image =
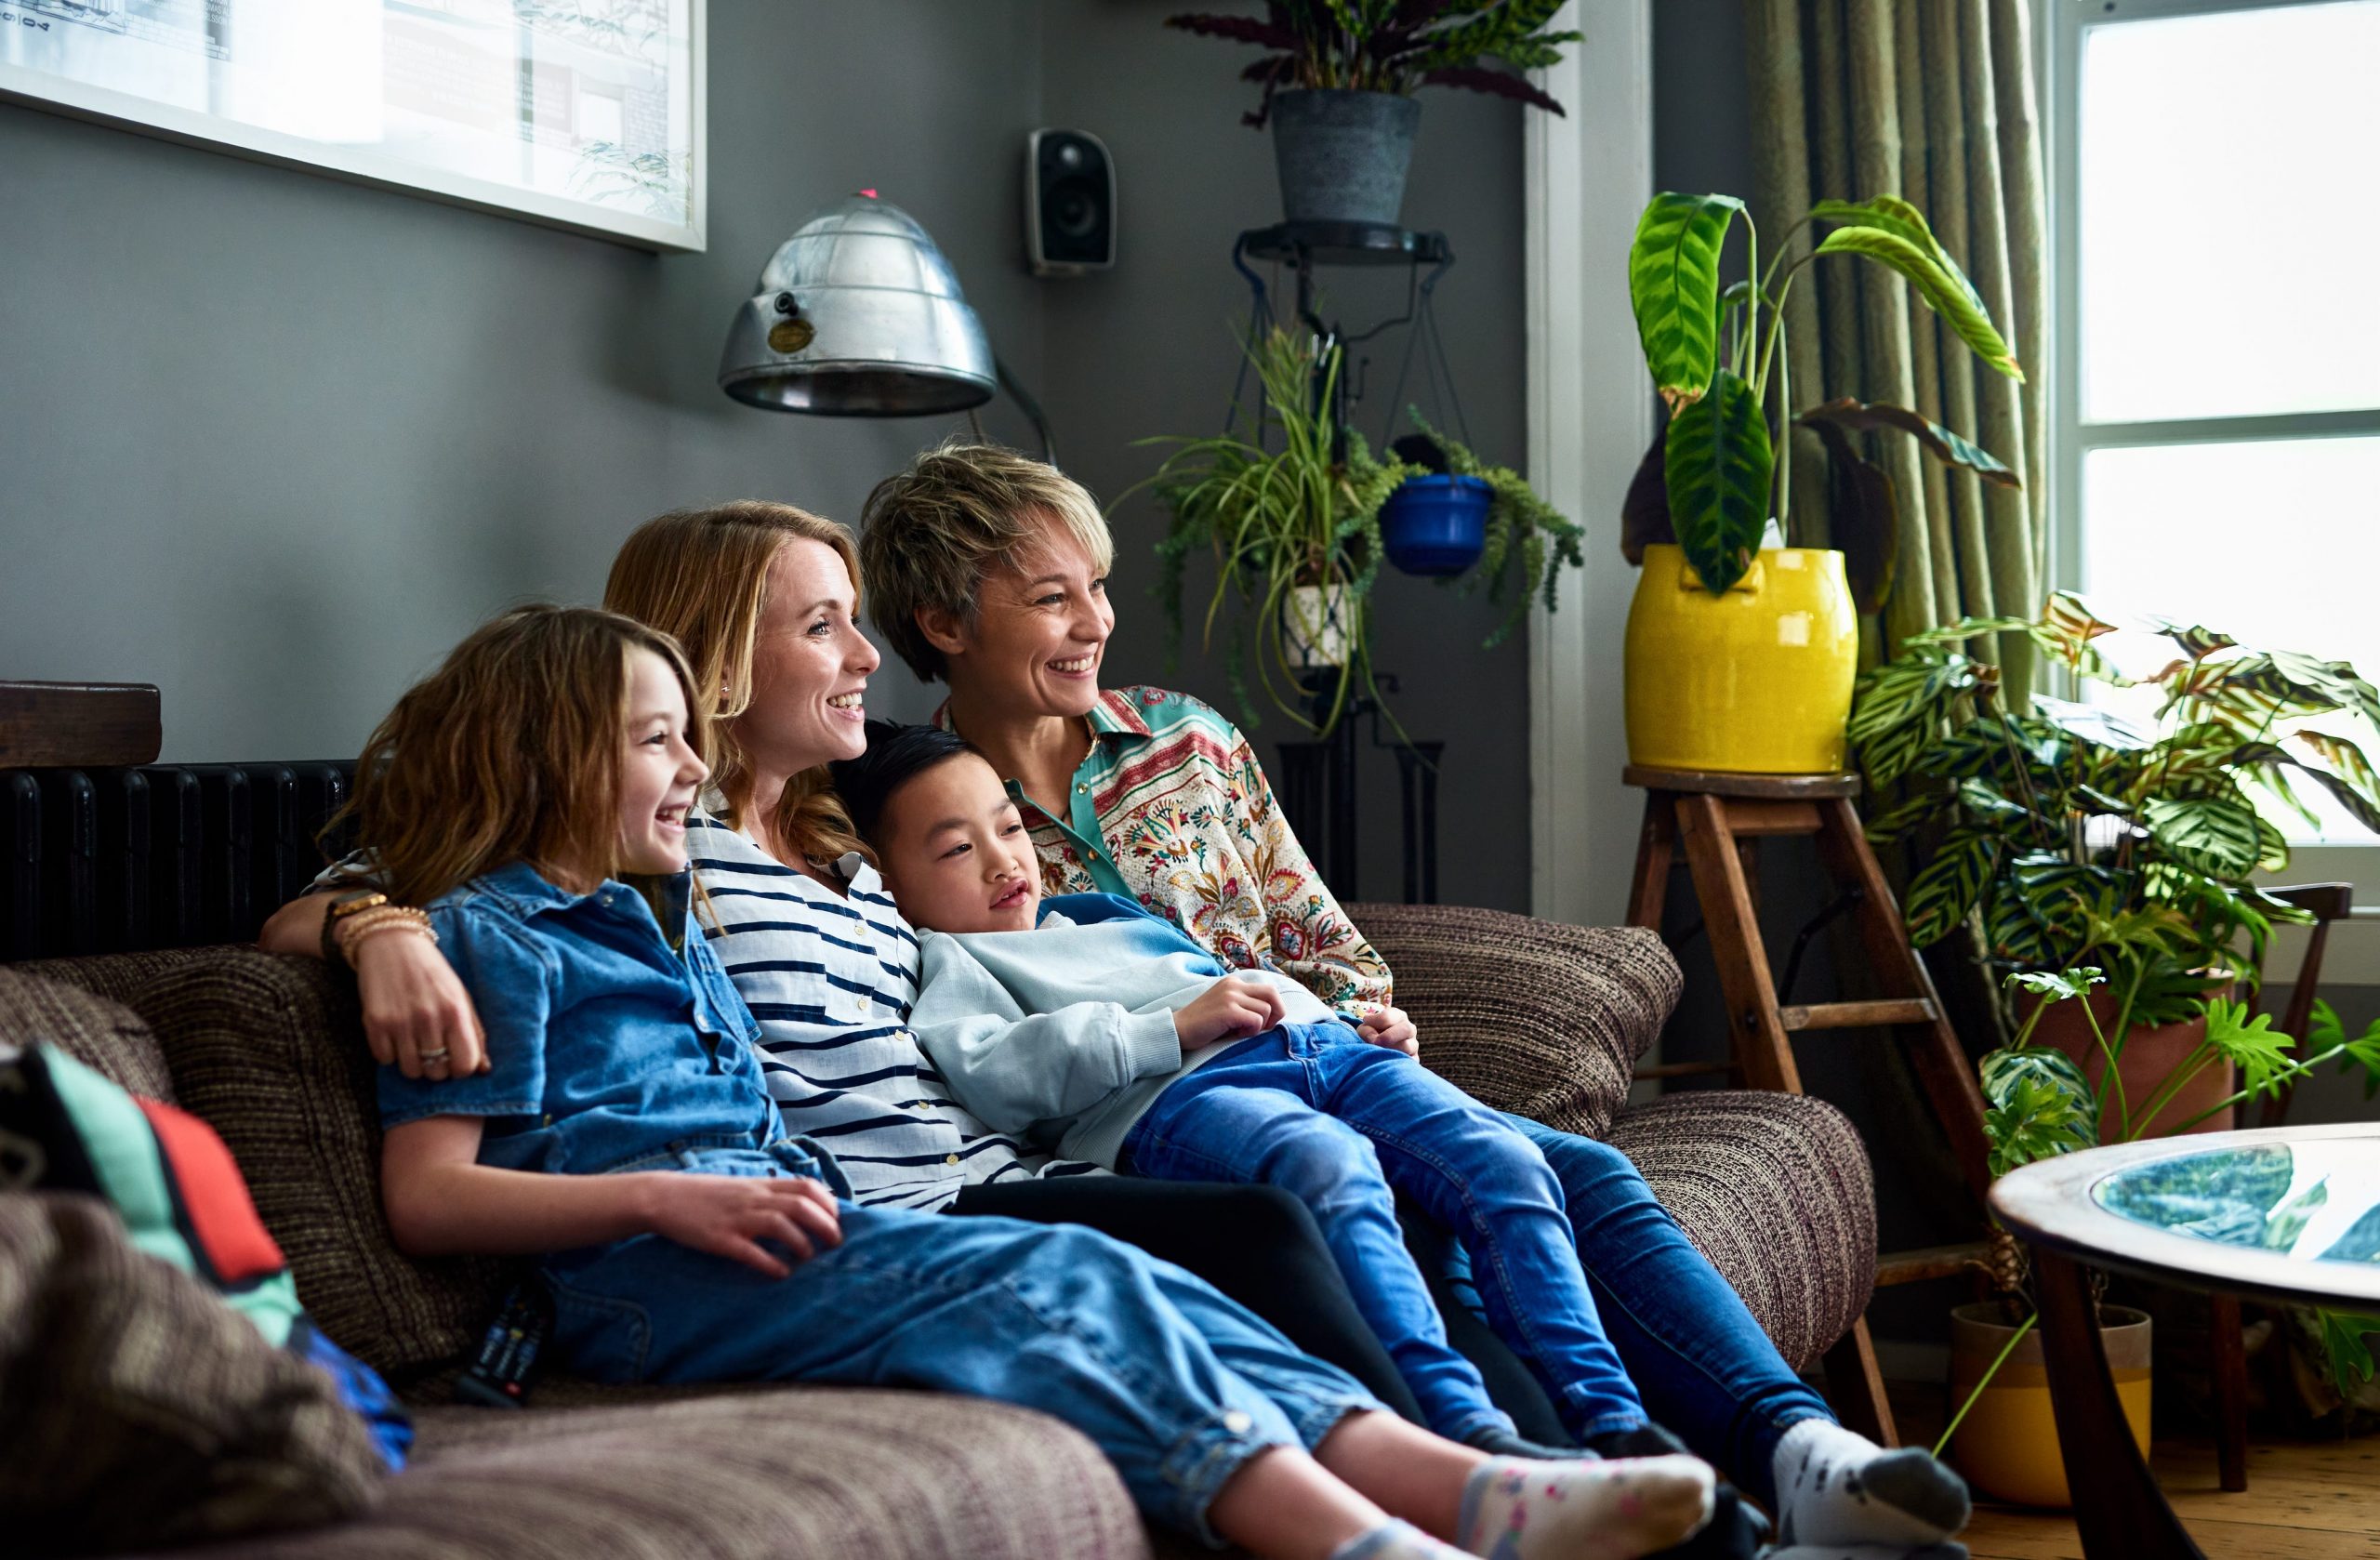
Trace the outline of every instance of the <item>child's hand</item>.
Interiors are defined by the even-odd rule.
[[[1256,1035],[1281,1024],[1287,1013],[1279,994],[1267,985],[1236,976],[1227,976],[1216,982],[1196,1000],[1173,1013],[1174,1025],[1184,1051],[1203,1048],[1224,1040]]]
[[[653,1176],[648,1228],[677,1243],[743,1263],[773,1278],[788,1277],[792,1267],[760,1243],[768,1240],[792,1253],[795,1263],[810,1260],[821,1249],[840,1245],[840,1218],[833,1194],[824,1183],[811,1177],[747,1177],[665,1171]]]
[[[1403,1011],[1391,1005],[1369,1010],[1356,1027],[1358,1035],[1368,1043],[1388,1047],[1418,1060],[1418,1034],[1415,1026]]]

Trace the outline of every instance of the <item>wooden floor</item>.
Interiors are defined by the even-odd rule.
[[[2152,1463],[2162,1488],[2201,1549],[2213,1560],[2380,1560],[2380,1435],[2343,1441],[2257,1441],[2250,1448],[2248,1490],[2234,1494],[2220,1490],[2212,1439],[2161,1440],[2153,1448]],[[1980,1501],[1963,1540],[1975,1560],[2081,1560],[2082,1549],[2069,1516]],[[1909,1393],[1896,1382],[1892,1397],[1905,1444],[1928,1444],[1941,1419],[1939,1387]]]

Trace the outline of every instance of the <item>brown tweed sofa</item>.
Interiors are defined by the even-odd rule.
[[[358,1036],[351,987],[311,962],[225,946],[0,966],[0,1040],[43,1039],[66,1048],[137,1091],[174,1100],[214,1124],[243,1167],[260,1213],[294,1265],[302,1299],[324,1330],[377,1368],[416,1408],[416,1459],[367,1516],[337,1527],[207,1550],[246,1557],[344,1555],[575,1560],[616,1556],[1140,1556],[1152,1545],[1116,1475],[1086,1438],[1054,1420],[998,1405],[899,1392],[813,1387],[681,1391],[609,1389],[549,1378],[526,1413],[450,1407],[451,1380],[509,1279],[504,1263],[405,1259],[390,1242],[376,1197],[377,1130],[364,1110],[371,1065]],[[1423,1030],[1423,1060],[1486,1101],[1611,1140],[1636,1159],[1685,1228],[1738,1288],[1790,1359],[1806,1363],[1848,1328],[1869,1297],[1874,1260],[1872,1191],[1864,1150],[1843,1117],[1815,1100],[1744,1093],[1697,1093],[1623,1109],[1630,1069],[1677,999],[1678,969],[1649,932],[1566,927],[1492,911],[1359,905],[1349,909],[1397,969],[1399,997]]]

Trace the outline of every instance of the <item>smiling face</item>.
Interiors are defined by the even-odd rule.
[[[864,689],[881,658],[854,622],[856,597],[853,581],[840,555],[821,542],[797,536],[785,542],[772,561],[754,641],[750,705],[732,724],[734,737],[757,766],[789,774],[829,761],[854,758],[866,749]]]
[[[687,863],[686,815],[708,770],[691,745],[691,722],[680,677],[667,660],[647,648],[629,651],[625,733],[618,793],[619,812],[616,870],[641,874],[673,874]]]
[[[873,841],[886,883],[903,915],[915,925],[951,933],[1030,930],[1035,924],[1039,894],[1035,852],[1015,806],[989,764],[973,753],[965,753],[916,773],[885,799]]]
[[[1104,574],[1064,528],[1045,517],[1035,544],[1017,552],[1018,567],[995,569],[982,579],[972,625],[937,621],[922,624],[946,658],[945,676],[955,696],[1015,716],[1083,717],[1097,700],[1100,663],[1116,621]]]

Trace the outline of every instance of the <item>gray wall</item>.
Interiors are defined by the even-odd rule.
[[[721,0],[710,7],[710,243],[707,254],[662,256],[23,109],[0,105],[0,676],[154,681],[165,689],[165,757],[183,760],[350,755],[398,691],[488,613],[519,598],[595,599],[617,540],[651,513],[680,504],[760,494],[850,518],[873,482],[956,422],[840,422],[761,414],[728,401],[712,383],[726,323],[771,250],[810,209],[864,184],[909,208],[945,245],[1018,371],[1041,377],[1037,288],[1014,262],[1017,146],[1039,115],[1041,10],[1032,0],[879,0],[866,6]],[[894,713],[925,707],[904,676],[883,683]]]
[[[1044,396],[1069,467],[1105,498],[1144,475],[1153,456],[1128,444],[1149,433],[1210,431],[1222,418],[1247,294],[1227,262],[1233,233],[1276,217],[1268,139],[1239,126],[1241,50],[1162,31],[1162,9],[1120,0],[713,0],[708,252],[667,257],[23,109],[0,105],[0,677],[152,681],[163,687],[168,760],[349,755],[397,693],[477,620],[519,598],[594,599],[617,539],[660,509],[750,494],[787,499],[850,521],[871,483],[959,420],[833,421],[766,415],[730,403],[712,383],[724,325],[771,250],[806,212],[864,184],[908,209],[948,253],[1001,353]],[[1382,587],[1382,665],[1408,681],[1399,707],[1416,734],[1448,737],[1446,895],[1520,908],[1527,900],[1524,649],[1476,654],[1486,611],[1398,576]],[[1443,315],[1482,452],[1521,460],[1520,121],[1513,105],[1434,92],[1408,219],[1451,230],[1463,258],[1445,286]],[[1109,276],[1040,283],[1024,273],[1018,209],[1024,135],[1045,124],[1077,125],[1107,138],[1122,169],[1123,265]],[[1157,520],[1141,504],[1121,513],[1114,682],[1163,677],[1159,613],[1144,594]],[[1395,891],[1392,762],[1374,762],[1368,891]],[[875,689],[880,713],[921,716],[933,696],[890,665]],[[1221,669],[1194,654],[1174,681],[1226,703]],[[1395,332],[1371,349],[1377,415],[1403,340]],[[1025,427],[1004,402],[985,414],[992,433],[1023,443]],[[1378,290],[1349,288],[1342,312],[1363,320]]]

